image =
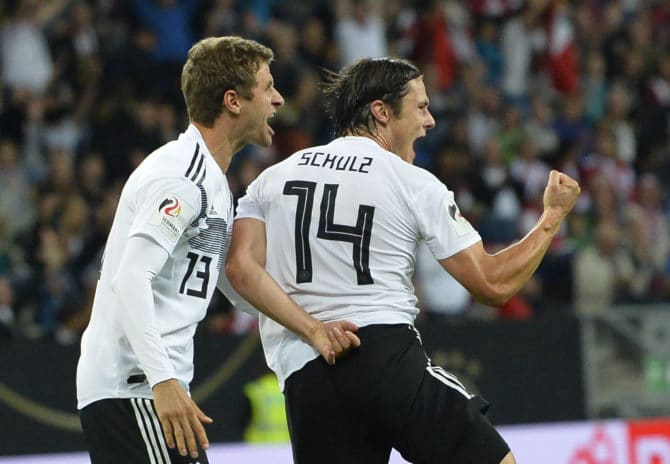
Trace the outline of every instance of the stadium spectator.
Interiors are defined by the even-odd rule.
[[[540,159],[538,150],[533,139],[527,137],[521,144],[518,157],[512,160],[510,164],[510,174],[512,179],[522,188],[524,200],[532,202],[541,196],[544,187],[545,181],[551,169],[544,161]]]
[[[381,3],[375,0],[344,0],[336,3],[337,22],[335,26],[335,34],[336,42],[340,52],[340,64],[345,65],[353,62],[360,58],[369,57],[379,57],[386,56],[388,52],[388,46],[385,35],[385,26],[383,17],[381,13]]]
[[[188,50],[195,41],[197,36],[193,29],[193,25],[199,6],[203,4],[203,0],[131,0],[130,4],[145,31],[152,35],[148,38],[147,49],[150,54],[151,70],[151,88],[160,92],[168,98],[172,98],[174,105],[181,107],[181,100],[173,96],[179,95],[179,74]]]
[[[547,17],[546,22],[547,52],[548,67],[553,88],[563,94],[575,93],[578,89],[579,81],[579,75],[574,27],[568,12],[568,7],[565,3],[557,2],[551,2],[552,4],[545,13]]]
[[[477,217],[476,222],[483,240],[488,243],[499,244],[510,243],[517,235],[517,226],[523,204],[518,185],[511,176],[508,165],[504,163],[499,140],[495,137],[491,137],[486,141],[482,161],[476,165],[473,186],[473,194],[480,208],[476,210]]]
[[[609,310],[612,304],[621,301],[622,297],[628,294],[630,282],[634,272],[631,256],[623,246],[622,248],[620,229],[617,224],[604,219],[595,226],[595,242],[577,252],[574,261],[574,309],[579,314],[602,314]]]
[[[545,45],[545,35],[539,26],[538,17],[539,12],[534,2],[532,5],[525,4],[504,22],[501,33],[501,44],[503,55],[503,70],[501,87],[505,97],[522,106],[526,105],[529,94],[532,76],[531,71],[532,60],[535,53]]]
[[[585,118],[592,124],[601,119],[604,113],[609,89],[609,84],[605,76],[605,63],[601,53],[595,52],[591,52],[585,59],[585,70],[581,79],[581,85],[585,101]]]
[[[499,85],[502,72],[503,58],[500,46],[499,29],[496,21],[484,19],[480,27],[480,30],[475,45],[478,53],[482,58],[486,65],[487,73],[485,82],[490,85]]]
[[[540,151],[540,155],[546,162],[551,162],[556,160],[559,147],[559,140],[555,130],[552,126],[553,118],[553,110],[547,98],[543,95],[534,95],[531,99],[529,115],[523,121],[523,127],[525,135],[532,140]],[[569,174],[574,178],[574,174]]]
[[[20,0],[17,5],[14,14],[9,16],[9,20],[4,23],[0,31],[0,60],[3,64],[2,81],[10,90],[25,89],[33,93],[38,94],[45,92],[51,81],[54,71],[54,65],[51,51],[48,45],[47,38],[44,30],[46,25],[66,2],[62,0],[42,4],[35,0]]]
[[[470,293],[435,261],[426,245],[422,243],[417,250],[417,257],[415,279],[415,289],[418,300],[417,304],[421,311],[420,316],[424,322],[429,324],[434,323],[463,321],[472,302]]]
[[[659,177],[656,173],[646,173],[639,177],[637,196],[637,203],[640,207],[645,218],[646,225],[644,229],[655,249],[653,254],[656,270],[663,270],[670,257],[670,220],[668,217],[668,204],[664,205],[663,200],[665,193]]]

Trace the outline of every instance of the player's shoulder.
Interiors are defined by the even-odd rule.
[[[312,151],[318,151],[324,149],[325,145],[320,146],[310,146],[299,150],[291,154],[285,158],[265,168],[256,178],[257,183],[264,183],[274,179],[282,179],[285,174],[294,170],[297,165],[301,164],[300,160],[304,153]]]
[[[206,154],[201,141],[191,135],[188,130],[174,139],[157,148],[147,156],[138,166],[134,172],[133,176],[144,181],[161,178],[166,178],[190,180],[196,183],[204,177],[207,165],[205,158]]]
[[[442,184],[436,176],[431,172],[424,168],[407,162],[396,156],[393,162],[393,166],[397,171],[402,173],[403,177],[419,185],[425,185]]]
[[[157,149],[149,155],[148,160],[152,162],[154,170],[163,174],[185,177],[196,181],[206,167],[205,158],[206,154],[200,141],[182,134],[176,139],[168,142]]]
[[[184,132],[178,138],[159,147],[145,158],[129,177],[124,188],[125,197],[141,201],[152,198],[156,195],[165,194],[175,195],[196,208],[206,196],[204,179],[206,172],[206,165],[200,142],[192,137],[184,137]]]
[[[406,189],[412,192],[417,192],[426,188],[439,188],[445,185],[432,173],[426,169],[408,162],[391,152],[379,147],[384,154],[384,159],[390,176],[406,187]]]

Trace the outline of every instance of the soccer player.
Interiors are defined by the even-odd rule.
[[[274,52],[256,42],[236,37],[206,38],[193,46],[183,68],[181,82],[190,121],[185,133],[150,154],[131,175],[124,186],[107,243],[89,325],[83,336],[77,374],[77,395],[82,427],[93,463],[173,463],[208,462],[205,450],[209,444],[203,425],[213,422],[191,399],[188,392],[193,373],[193,337],[198,322],[203,318],[216,286],[234,302],[245,303],[233,292],[222,271],[232,228],[233,203],[225,174],[233,155],[248,143],[269,147],[274,133],[268,123],[284,100],[274,86],[269,67]],[[344,322],[325,325],[303,311],[268,313],[302,337],[332,364],[336,354],[358,343],[355,325]]]
[[[515,294],[534,273],[562,221],[574,205],[580,191],[577,181],[552,170],[544,194],[544,212],[534,228],[520,241],[493,255],[486,253],[479,234],[461,214],[451,191],[426,170],[413,166],[413,143],[435,125],[420,71],[406,60],[364,59],[331,76],[324,88],[338,137],[326,145],[303,149],[263,172],[247,189],[247,194],[240,200],[226,272],[234,288],[260,310],[271,304],[304,309],[322,321],[346,318],[359,326],[360,348],[329,367],[312,347],[262,314],[259,327],[268,364],[277,374],[284,392],[295,463],[387,463],[393,446],[409,461],[417,463],[488,464],[515,463],[508,446],[484,415],[489,404],[468,392],[454,375],[429,362],[413,323],[418,310],[411,280],[418,243],[426,242],[436,260],[481,302],[497,307]]]

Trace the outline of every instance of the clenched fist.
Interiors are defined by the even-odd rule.
[[[545,212],[555,214],[558,221],[562,220],[573,208],[581,191],[580,187],[576,181],[567,175],[555,170],[551,170],[548,182],[544,192],[543,200]]]

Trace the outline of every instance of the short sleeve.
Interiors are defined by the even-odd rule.
[[[202,196],[198,187],[192,182],[185,178],[164,178],[153,180],[138,191],[135,215],[129,231],[129,236],[141,235],[150,237],[170,253],[173,251],[179,239],[189,225],[199,216]]]
[[[479,234],[461,213],[455,201],[453,192],[449,191],[445,185],[436,179],[429,183],[414,197],[412,207],[421,237],[426,243],[435,258],[439,260],[447,258],[482,240]]]
[[[250,184],[247,188],[246,194],[240,199],[239,198],[235,219],[246,218],[251,218],[260,220],[265,222],[265,216],[261,206],[262,204],[259,193],[259,185],[261,181],[259,177]]]

